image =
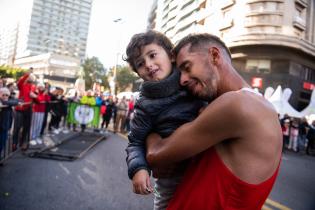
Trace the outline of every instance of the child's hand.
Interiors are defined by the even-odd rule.
[[[140,170],[136,172],[132,179],[133,189],[134,193],[139,194],[146,195],[151,193],[152,191],[153,193],[153,188],[152,188],[148,171],[144,169],[140,169]]]

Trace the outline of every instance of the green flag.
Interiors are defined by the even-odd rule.
[[[68,123],[77,124],[85,124],[90,125],[96,127],[99,125],[100,117],[100,107],[95,105],[93,106],[76,103],[73,102],[69,104],[68,108],[69,112],[68,111],[67,121]]]

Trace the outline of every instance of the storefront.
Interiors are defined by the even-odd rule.
[[[234,66],[242,76],[253,88],[257,88],[262,94],[268,86],[276,89],[279,84],[283,88],[289,88],[293,91],[289,101],[292,106],[298,110],[301,110],[309,104],[311,93],[315,86],[315,57],[295,49],[281,46],[265,45],[259,45],[255,46],[245,46],[233,48],[231,50]]]

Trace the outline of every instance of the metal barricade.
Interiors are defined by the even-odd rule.
[[[94,105],[88,105],[76,102],[69,102],[67,106],[67,114],[64,116],[65,120],[63,123],[61,118],[57,120],[58,127],[61,122],[63,126],[67,126],[68,128],[72,125],[80,125],[84,127],[88,126],[95,129],[99,128],[100,118],[100,106]],[[21,126],[22,122],[20,121],[26,120],[20,115],[22,111],[16,111],[14,106],[8,106],[0,105],[0,113],[6,111],[5,109],[11,109],[13,114],[10,128],[7,132],[7,138],[3,140],[5,142],[0,142],[4,146],[0,154],[0,163],[1,165],[16,151],[20,150],[22,147],[20,139],[22,136],[21,134],[24,127],[22,129],[13,129],[17,126]],[[46,127],[44,128],[46,131],[52,128],[52,114],[50,113],[51,109],[46,109],[46,118],[47,122],[42,125]],[[60,101],[50,101],[49,103],[45,102],[48,106],[52,107],[56,107]],[[32,108],[33,103],[21,103],[17,106],[29,104]],[[27,145],[28,145],[32,137],[26,137],[28,140]],[[31,126],[29,126],[30,131],[26,132],[29,135],[31,135]],[[30,108],[31,112],[30,115],[32,116],[34,111]],[[13,133],[18,130],[19,133]],[[15,135],[15,143],[13,137]]]
[[[12,152],[12,139],[13,121],[14,117],[12,116],[11,115],[11,119],[5,119],[5,112],[8,112],[10,108],[12,110],[13,108],[9,106],[5,105],[0,105],[0,117],[2,117],[1,122],[2,123],[9,123],[11,124],[9,129],[4,129],[3,127],[5,126],[0,125],[0,145],[1,143],[0,150],[0,164],[3,164],[6,159],[11,156]],[[11,122],[8,122],[8,120],[11,120]],[[14,113],[13,110],[12,113]]]

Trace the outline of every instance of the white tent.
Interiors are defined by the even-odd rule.
[[[271,97],[274,91],[275,90],[271,87],[267,87],[265,91],[264,96],[267,100]]]
[[[303,110],[301,112],[306,118],[309,124],[311,124],[315,119],[315,90],[313,90],[312,93],[310,102],[308,106]]]
[[[290,116],[298,118],[302,118],[304,115],[300,112],[295,109],[290,105],[288,101],[292,94],[292,90],[289,88],[285,88],[287,89],[284,89],[282,97],[283,105],[283,110],[282,110],[284,114],[286,113]]]
[[[292,93],[292,90],[288,88],[286,88],[282,93],[282,89],[280,85],[279,85],[272,95],[268,98],[266,99],[268,100],[272,103],[276,110],[280,115],[280,116],[284,116],[284,114],[287,114],[292,117],[298,118],[302,118],[304,115],[296,110],[290,105],[288,101]],[[271,93],[267,93],[267,95],[269,94]]]
[[[315,92],[313,89],[310,102],[308,106],[303,110],[301,112],[304,116],[308,116],[314,114],[315,116]]]
[[[269,94],[269,98],[265,98],[270,102],[271,102],[274,107],[279,114],[281,115],[282,105],[282,90],[281,86],[278,86],[276,90],[270,95],[270,90],[267,94],[268,96]],[[267,87],[266,91],[268,89]],[[264,94],[266,95],[266,93]]]

